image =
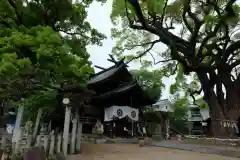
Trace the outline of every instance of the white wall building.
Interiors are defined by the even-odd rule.
[[[188,121],[192,122],[205,121],[209,118],[210,118],[209,111],[209,109],[207,108],[200,108],[199,106],[195,105],[191,105],[189,106],[190,108],[188,112]]]
[[[154,104],[153,105],[153,109],[154,111],[169,112],[173,112],[174,110],[174,109],[171,102],[167,99],[162,99],[164,100],[159,100]]]

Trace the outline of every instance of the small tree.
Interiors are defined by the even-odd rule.
[[[184,99],[180,99],[182,100],[177,100],[173,105],[174,110],[173,113],[170,114],[170,122],[171,128],[183,134],[186,133],[188,133],[187,123],[186,123],[188,119],[188,117],[187,113],[189,109],[186,102],[188,102]]]
[[[133,75],[138,81],[144,90],[150,97],[151,98],[157,100],[161,97],[161,93],[165,86],[162,81],[162,79],[164,76],[164,72],[161,70],[156,70],[150,71],[146,69],[140,68],[142,69],[136,70],[132,70],[131,72]]]

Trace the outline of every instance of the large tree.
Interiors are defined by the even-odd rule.
[[[117,45],[114,49],[115,54],[120,56],[122,51],[128,49],[132,49],[135,47],[142,48],[145,50],[137,53],[133,58],[138,58],[148,54],[153,55],[152,49],[155,44],[162,43],[169,47],[165,52],[157,51],[159,55],[163,58],[161,62],[167,62],[168,64],[177,65],[178,73],[181,83],[183,74],[188,75],[194,73],[201,85],[198,91],[192,91],[192,95],[203,91],[204,99],[208,105],[210,110],[210,114],[214,125],[214,131],[216,135],[222,135],[227,134],[226,129],[220,127],[220,120],[237,120],[239,115],[240,101],[240,81],[239,66],[240,62],[239,55],[240,44],[239,33],[239,5],[234,2],[237,0],[145,0],[113,0],[113,9],[111,17],[114,24],[122,26],[122,30],[118,28],[113,28],[113,36],[119,38]],[[156,63],[156,57],[154,57],[154,63]]]
[[[87,9],[93,1],[83,1],[73,4],[68,0],[0,0],[1,5],[0,8],[0,100],[20,102],[27,108],[25,113],[29,113],[28,116],[33,116],[37,113],[36,110],[40,107],[44,108],[44,114],[51,114],[55,109],[60,107],[63,95],[73,93],[71,97],[84,91],[82,86],[86,83],[90,74],[94,72],[89,60],[89,56],[85,46],[93,44],[101,45],[101,41],[105,36],[100,33],[95,29],[90,26],[89,22],[86,21],[87,15]],[[81,94],[81,99],[85,96]],[[22,97],[24,101],[19,101]]]

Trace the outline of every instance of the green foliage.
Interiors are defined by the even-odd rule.
[[[26,109],[27,118],[32,119],[36,114],[39,107],[43,108],[45,116],[51,114],[56,107],[60,107],[57,97],[60,93],[62,83],[79,84],[85,84],[89,77],[94,71],[89,60],[89,54],[87,53],[86,46],[91,44],[102,45],[101,40],[106,37],[90,26],[89,22],[86,21],[87,15],[87,9],[93,1],[83,1],[80,3],[71,4],[69,0],[61,0],[57,1],[51,0],[35,0],[29,1],[21,0],[17,1],[7,0],[1,0],[0,13],[0,98],[8,99],[10,101],[15,101],[15,103],[23,105]],[[104,3],[104,0],[97,0]],[[20,98],[25,98],[20,102]]]
[[[179,102],[179,101],[175,103],[174,106],[174,112],[170,115],[170,119],[173,121],[180,121],[178,120],[186,121],[187,119],[188,106],[184,105],[187,103]],[[180,104],[182,103],[182,105],[178,105]]]
[[[182,99],[175,100],[173,103],[174,112],[170,114],[170,123],[171,127],[181,133],[188,133],[187,123],[186,123],[188,120],[188,114],[187,114],[189,109],[188,102],[189,101],[185,98],[180,98]]]
[[[196,100],[196,104],[202,108],[208,108],[208,104],[201,98],[200,98]]]
[[[55,108],[58,104],[58,102],[56,99],[58,92],[56,92],[56,90],[39,90],[35,91],[35,94],[29,96],[23,103],[25,109],[24,114],[23,116],[25,121],[30,120],[34,121],[35,120],[36,120],[38,108],[42,108],[43,112],[43,119],[45,119],[47,117],[55,115],[54,112]],[[59,106],[57,107],[62,107],[60,106]]]
[[[185,88],[185,89],[189,88],[186,82],[186,76],[184,74],[183,70],[183,66],[180,64],[178,64],[177,69],[177,73],[175,79],[175,83],[170,86],[170,93],[173,94],[180,91],[181,89]]]
[[[166,71],[164,70],[156,70],[150,71],[146,69],[142,68],[138,70],[132,70],[131,72],[134,76],[139,82],[140,84],[143,88],[148,94],[152,99],[159,99],[160,96],[161,98],[161,92],[164,88],[165,86],[162,81],[162,79],[165,75]]]
[[[190,95],[195,91],[200,89],[199,78],[195,75],[200,74],[212,77],[204,81],[202,79],[202,84],[212,86],[216,84],[220,86],[224,85],[230,87],[227,82],[233,81],[230,77],[239,77],[239,73],[235,72],[240,64],[238,53],[239,51],[239,23],[240,7],[239,3],[232,3],[228,0],[212,1],[186,0],[137,0],[130,4],[131,0],[127,0],[127,5],[125,5],[123,0],[114,0],[113,3],[111,18],[115,26],[112,32],[112,36],[117,39],[116,45],[113,49],[113,54],[119,57],[124,57],[124,51],[128,51],[127,58],[138,57],[134,59],[140,58],[144,67],[150,67],[155,63],[155,59],[166,60],[160,66],[168,71],[175,76],[175,82],[170,88],[170,94],[179,94],[184,91],[183,99],[189,99]],[[158,43],[163,43],[169,48],[165,51],[159,46],[153,49],[153,45],[157,44],[155,39],[159,39]],[[203,101],[202,94],[195,103],[201,106],[205,106],[207,104],[199,101]],[[152,62],[148,60],[142,61],[143,57],[151,54],[154,58]],[[226,82],[212,81],[212,79],[221,79],[221,77],[229,77]],[[212,94],[214,92],[213,87],[205,87],[206,94],[210,89]],[[216,97],[225,101],[220,94],[215,93]],[[225,70],[227,68],[229,69],[227,74]],[[135,4],[139,4],[140,8]],[[223,88],[221,92],[225,92]],[[205,98],[209,98],[208,94]],[[225,106],[225,102],[221,104]],[[172,59],[172,62],[167,60]],[[218,73],[215,72],[217,68]]]

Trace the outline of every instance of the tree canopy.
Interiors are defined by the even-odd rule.
[[[163,83],[162,79],[164,76],[164,71],[160,70],[154,70],[152,71],[142,68],[138,70],[132,70],[131,72],[133,75],[138,81],[143,88],[152,99],[156,99],[157,100],[161,97],[162,93],[163,88],[164,90],[165,85]]]
[[[89,77],[94,71],[89,60],[89,54],[87,53],[86,46],[92,44],[101,45],[101,40],[106,37],[90,26],[89,22],[86,21],[87,15],[87,9],[93,1],[84,1],[72,4],[70,0],[19,0],[15,1],[11,0],[1,0],[0,13],[0,100],[22,102],[29,112],[35,113],[37,108],[42,107],[46,109],[47,113],[61,103],[61,98],[57,97],[67,89],[65,84],[71,85],[75,85],[76,88],[83,87]],[[20,101],[23,97],[24,99]]]
[[[126,58],[135,59],[148,55],[153,57],[152,61],[147,60],[149,65],[153,65],[157,63],[162,63],[162,67],[166,67],[172,73],[177,74],[176,79],[176,83],[171,88],[172,91],[180,88],[181,85],[190,88],[191,96],[202,93],[203,90],[204,99],[210,108],[210,114],[214,120],[223,119],[236,119],[239,115],[238,109],[240,104],[239,97],[240,80],[239,69],[240,60],[239,55],[240,42],[239,37],[239,14],[240,8],[235,0],[157,0],[153,1],[145,0],[114,0],[111,18],[116,27],[112,29],[112,35],[119,40],[113,50],[114,54],[119,57],[124,56],[121,51],[135,49],[136,53],[126,56]],[[190,75],[197,85],[190,85],[194,82],[187,82],[186,75]],[[157,50],[152,47],[160,43],[166,46],[166,50],[162,50],[163,47],[158,47]],[[160,61],[156,62],[157,56],[159,56]]]

